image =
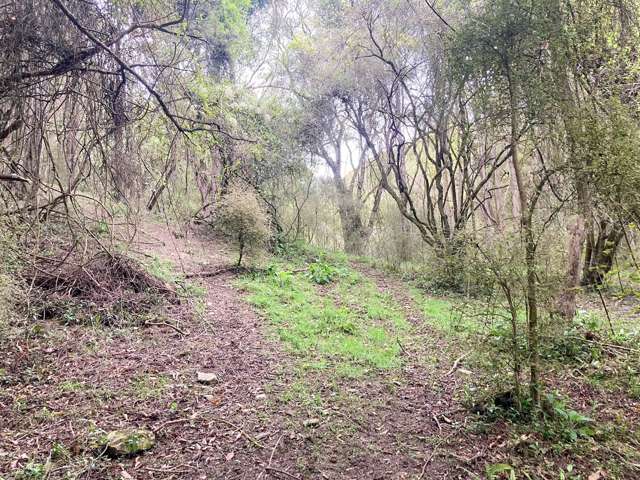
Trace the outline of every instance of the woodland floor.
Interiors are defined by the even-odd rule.
[[[177,326],[181,333],[167,325],[110,328],[45,321],[37,332],[14,339],[4,353],[0,383],[0,478],[167,479],[447,479],[486,478],[486,466],[504,463],[524,465],[529,478],[638,478],[640,470],[621,462],[615,477],[595,476],[610,450],[579,451],[547,447],[533,432],[519,431],[502,420],[483,424],[465,408],[465,394],[474,375],[461,357],[470,348],[431,326],[402,281],[359,262],[350,266],[372,281],[377,289],[393,298],[412,327],[412,340],[399,344],[402,363],[398,368],[371,370],[365,376],[339,376],[330,368],[305,370],[296,354],[279,341],[268,324],[245,300],[246,294],[237,284],[238,273],[230,272],[194,280],[204,288],[203,296],[173,307],[165,323]],[[186,273],[214,271],[229,264],[229,257],[219,243],[188,233],[174,233],[167,226],[151,223],[144,225],[134,248],[142,258],[166,259]],[[607,395],[579,379],[547,373],[566,392],[574,392],[582,407],[604,419],[630,425],[640,417],[640,402],[615,393]],[[86,450],[86,439],[97,432],[133,426],[149,428],[157,434],[157,445],[138,457],[113,459],[98,457]],[[220,381],[209,386],[196,381],[198,371],[214,372]],[[557,476],[571,463],[583,476]],[[28,466],[38,464],[47,465],[43,474]],[[327,289],[318,288],[320,295],[331,295]],[[631,441],[626,448],[639,448]]]

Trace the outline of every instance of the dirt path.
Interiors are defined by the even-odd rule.
[[[111,329],[45,322],[38,328],[39,334],[18,340],[6,354],[13,361],[3,369],[0,414],[5,419],[0,425],[0,478],[38,478],[48,470],[47,478],[221,478],[256,478],[263,474],[279,431],[260,412],[269,399],[264,391],[277,385],[277,372],[287,361],[276,344],[263,337],[260,321],[230,285],[233,276],[226,274],[202,280],[207,294],[195,304],[173,308],[166,323],[178,326],[186,335],[164,325],[133,328]],[[172,260],[188,271],[214,269],[229,262],[218,244],[191,237],[176,238],[165,226],[152,224],[144,227],[134,248],[141,254]],[[143,427],[153,430],[157,437],[156,447],[142,456],[114,461],[95,457],[87,448],[88,441],[96,432],[113,430],[127,427]],[[214,372],[219,380],[210,385],[196,383],[197,371]]]
[[[199,280],[207,293],[194,304],[175,307],[165,322],[177,326],[185,335],[165,325],[111,329],[46,322],[43,334],[19,340],[7,354],[14,361],[3,380],[0,413],[5,420],[0,426],[0,477],[12,478],[29,466],[50,464],[46,478],[121,479],[398,479],[467,478],[478,456],[475,446],[464,439],[464,421],[454,397],[459,385],[455,374],[447,374],[451,360],[439,362],[444,346],[441,339],[425,330],[417,337],[424,341],[404,346],[405,363],[401,371],[382,372],[359,379],[337,379],[319,371],[305,371],[280,343],[270,338],[264,321],[255,314],[232,284],[234,275],[228,273]],[[169,260],[186,272],[210,271],[229,264],[229,257],[217,242],[175,232],[159,223],[144,225],[132,250],[145,257]],[[97,457],[87,450],[87,439],[98,432],[134,426],[152,429],[158,438],[155,448],[138,457],[113,460]],[[361,266],[363,272],[398,300],[416,329],[422,329],[421,314],[398,282]],[[214,372],[218,379],[208,386],[196,381],[198,371]]]
[[[174,448],[160,449],[146,456],[137,466],[151,466],[165,455],[167,465],[191,465],[204,478],[328,478],[355,479],[456,478],[456,471],[465,479],[467,475],[445,452],[451,451],[463,425],[456,417],[460,410],[453,399],[458,384],[447,360],[433,364],[433,352],[443,352],[442,339],[434,335],[419,335],[430,339],[428,343],[404,346],[406,358],[402,372],[380,374],[360,380],[343,380],[339,382],[320,373],[297,371],[292,358],[267,336],[265,324],[246,305],[240,292],[231,287],[232,274],[201,279],[207,293],[204,326],[179,341],[191,346],[182,350],[183,368],[193,375],[193,366],[218,373],[221,384],[211,388],[206,401],[196,397],[185,410],[197,418],[188,424],[175,424],[165,430],[165,438],[190,438],[190,447],[178,455]],[[146,230],[163,245],[152,245],[150,251],[176,262],[175,253],[182,255],[178,261],[188,271],[212,271],[228,263],[228,256],[213,251],[213,245],[192,237],[167,236],[167,230]],[[374,270],[360,267],[360,271],[375,281],[381,291],[393,295],[417,329],[427,329],[421,314],[401,283]],[[296,392],[304,385],[318,393],[313,401],[303,392]],[[458,445],[460,459],[478,454]],[[199,454],[197,463],[193,459],[194,445]],[[205,440],[197,440],[205,433]]]

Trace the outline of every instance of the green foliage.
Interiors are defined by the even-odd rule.
[[[465,22],[456,32],[449,46],[450,65],[454,75],[479,87],[478,98],[484,111],[500,115],[502,103],[508,102],[509,88],[518,89],[517,95],[526,101],[526,118],[539,117],[551,85],[543,81],[547,79],[541,58],[541,46],[548,44],[550,38],[555,38],[557,14],[552,16],[547,3],[543,1],[536,1],[526,4],[509,0],[494,0],[481,5],[479,13],[465,17]]]
[[[463,298],[451,297],[449,298],[437,297],[424,294],[422,290],[414,287],[410,292],[412,297],[421,310],[427,322],[441,331],[453,336],[467,336],[482,331],[482,326],[478,321],[478,317],[474,315],[470,315],[462,309],[453,307],[457,303],[463,304]]]
[[[372,283],[346,267],[333,264],[319,264],[316,278],[308,273],[298,272],[300,264],[283,263],[270,266],[265,273],[248,276],[241,280],[240,286],[249,292],[248,300],[269,320],[279,338],[309,366],[323,369],[332,366],[338,375],[359,376],[371,369],[384,369],[397,368],[401,363],[400,350],[396,337],[406,335],[409,327],[399,308],[390,297],[380,294]],[[317,285],[326,285],[327,272],[331,272],[332,286],[328,292],[319,291]]]
[[[575,443],[578,439],[593,436],[595,432],[594,423],[592,419],[572,409],[567,407],[566,403],[556,394],[548,393],[543,401],[543,421],[541,426],[543,434],[545,438],[570,443]]]
[[[76,392],[84,390],[86,386],[83,382],[72,380],[66,380],[57,386],[62,393],[70,392]]]
[[[635,220],[640,207],[640,198],[638,186],[640,186],[640,166],[636,160],[640,157],[640,129],[635,112],[629,106],[621,104],[618,99],[613,98],[600,101],[598,110],[591,107],[580,107],[570,118],[567,126],[573,142],[573,156],[571,165],[575,172],[575,177],[590,188],[601,205],[606,207],[608,212],[618,212],[625,217],[631,216]]]
[[[16,480],[37,480],[44,479],[46,475],[47,471],[46,467],[43,463],[29,462],[23,468],[16,472],[15,477]]]
[[[436,295],[455,293],[464,293],[468,286],[466,275],[467,265],[469,265],[465,258],[464,252],[458,252],[458,254],[446,254],[436,255],[434,251],[433,257],[425,260],[423,266],[416,275],[415,280],[416,285],[422,289]]]
[[[51,458],[54,460],[62,460],[67,459],[71,457],[71,453],[67,447],[63,444],[58,442],[54,442],[51,448]]]
[[[168,284],[174,285],[178,288],[178,292],[182,295],[189,298],[194,298],[203,297],[206,292],[204,287],[188,281],[185,279],[183,274],[176,269],[176,267],[172,261],[154,256],[146,264],[146,268],[150,274]]]
[[[249,249],[254,251],[265,245],[270,235],[268,215],[258,199],[256,192],[247,185],[232,184],[220,203],[216,218],[217,229],[235,243],[238,249],[239,255],[237,265],[241,264],[245,250]]]
[[[252,5],[252,0],[221,0],[212,4],[199,23],[199,27],[203,34],[209,38],[213,46],[218,46],[218,48],[228,50],[230,56],[235,56],[239,54],[242,49],[247,47],[250,39],[250,34],[247,27],[248,14]]]
[[[308,269],[308,277],[315,283],[321,285],[327,284],[333,281],[333,280],[338,273],[337,269],[330,265],[326,263],[320,262],[314,262],[309,265]]]
[[[507,464],[499,463],[501,464],[495,464],[487,465],[485,471],[487,480],[492,480],[503,479],[514,480],[516,479],[515,470],[511,465]]]
[[[576,474],[574,474],[574,468],[573,464],[569,464],[559,472],[559,480],[581,480],[583,476]]]

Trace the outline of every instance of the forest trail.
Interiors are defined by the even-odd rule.
[[[203,455],[208,461],[196,463],[194,469],[207,478],[333,478],[356,479],[455,478],[456,471],[468,476],[464,469],[456,468],[445,452],[458,442],[459,458],[477,458],[477,452],[468,453],[460,434],[460,423],[454,419],[458,410],[453,399],[457,383],[450,370],[451,362],[444,357],[441,363],[425,366],[425,355],[432,359],[446,351],[446,346],[426,324],[417,306],[402,287],[402,282],[362,264],[354,264],[355,269],[374,281],[380,292],[392,295],[402,307],[408,320],[431,341],[426,345],[402,345],[405,364],[401,372],[384,373],[376,372],[363,379],[337,381],[330,374],[301,378],[296,372],[295,359],[270,337],[265,322],[246,304],[241,291],[233,287],[234,273],[199,278],[206,291],[203,331],[210,329],[214,334],[200,333],[196,342],[201,346],[200,358],[188,360],[188,364],[218,374],[222,382],[211,389],[214,408],[203,417],[215,416],[225,421],[218,426],[215,455]],[[143,230],[159,241],[148,246],[147,253],[165,258],[182,267],[185,273],[214,272],[229,265],[229,255],[215,253],[222,245],[190,235],[173,235],[165,227],[149,226]],[[173,456],[170,464],[194,465],[188,453],[178,460]],[[181,433],[184,425],[174,427]]]
[[[422,320],[422,315],[403,290],[399,282],[360,264],[359,270],[373,281],[381,292],[394,296],[416,330],[415,341],[401,345],[403,361],[400,369],[373,371],[359,378],[337,377],[330,369],[309,371],[272,335],[264,319],[257,315],[234,285],[237,275],[230,272],[198,279],[205,292],[191,304],[173,305],[165,321],[141,327],[114,329],[48,322],[42,334],[16,345],[22,365],[14,365],[13,371],[30,372],[32,382],[8,382],[2,415],[9,420],[0,430],[0,466],[6,468],[28,458],[42,458],[57,445],[64,445],[67,462],[50,470],[47,478],[71,478],[202,479],[395,479],[468,478],[483,455],[479,442],[467,438],[463,413],[455,397],[460,388],[448,347]],[[168,260],[186,273],[208,272],[229,265],[229,257],[217,242],[199,238],[191,233],[176,233],[162,224],[144,224],[131,250],[159,266]],[[95,434],[129,427],[146,428],[154,432],[158,441],[152,450],[133,458],[113,460],[97,457],[87,450],[87,439]],[[215,378],[207,384],[197,382],[198,372],[213,373]]]
[[[203,334],[201,356],[210,359],[199,366],[219,374],[222,383],[212,389],[215,415],[224,421],[216,442],[217,455],[208,456],[215,478],[339,478],[347,479],[462,478],[470,476],[467,464],[482,458],[474,443],[464,438],[462,410],[455,397],[461,387],[452,368],[453,359],[450,347],[442,337],[430,327],[402,281],[365,265],[353,263],[353,267],[375,283],[381,293],[391,295],[401,307],[423,344],[401,345],[405,364],[400,372],[375,372],[363,379],[337,381],[330,374],[304,378],[295,373],[295,360],[269,333],[264,321],[245,302],[243,293],[233,286],[234,273],[199,278],[206,291],[205,327],[214,331],[213,335]],[[223,245],[188,235],[167,235],[167,229],[148,228],[161,243],[152,246],[148,253],[162,256],[183,267],[185,273],[214,272],[229,265],[229,254],[214,253]],[[316,389],[319,395],[301,391],[307,388]],[[181,464],[190,464],[188,455],[180,460]],[[298,395],[297,402],[287,400]],[[199,472],[209,477],[213,473]]]

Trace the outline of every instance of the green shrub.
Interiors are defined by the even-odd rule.
[[[593,420],[577,411],[570,409],[562,399],[556,394],[549,393],[543,401],[543,411],[544,415],[543,419],[542,430],[543,435],[548,439],[556,440],[568,443],[574,443],[580,438],[584,438],[593,436],[595,432]]]
[[[328,264],[321,262],[314,262],[309,265],[308,278],[317,284],[322,285],[332,282],[335,277],[338,273],[337,269]]]
[[[264,246],[270,235],[268,216],[266,211],[260,202],[255,191],[247,185],[233,184],[221,201],[216,217],[216,225],[219,231],[233,241],[238,249],[238,255],[237,266],[241,265],[246,250],[256,250]]]

